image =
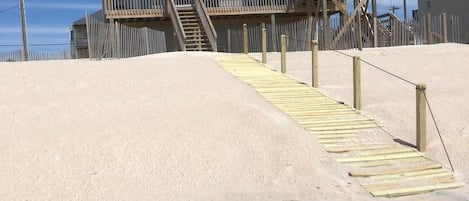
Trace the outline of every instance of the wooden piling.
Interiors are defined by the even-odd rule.
[[[248,29],[247,24],[243,24],[243,50],[244,54],[248,54],[249,53],[248,46]]]
[[[417,149],[422,152],[426,152],[426,101],[425,97],[426,85],[422,83],[418,83],[416,87],[416,110],[417,116],[416,114],[416,119],[417,145]]]
[[[311,46],[312,52],[312,87],[317,88],[318,86],[318,42],[317,40],[313,40],[312,43],[312,48]]]
[[[267,63],[267,32],[265,27],[263,27],[262,30],[262,63]]]
[[[427,27],[427,42],[428,44],[432,44],[434,43],[433,41],[432,30],[432,26],[431,13],[427,13],[427,25],[426,23]]]
[[[443,13],[442,16],[443,36],[444,43],[448,43],[448,32],[447,21],[447,17],[446,13]]]
[[[286,73],[286,38],[285,34],[282,34],[281,37],[281,73]]]
[[[361,61],[359,56],[354,56],[353,59],[353,78],[354,104],[354,108],[358,110],[361,110],[361,62],[360,64]]]

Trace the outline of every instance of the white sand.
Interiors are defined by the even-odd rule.
[[[372,200],[371,196],[360,187],[307,132],[291,119],[255,93],[250,87],[234,78],[208,58],[209,53],[168,53],[138,58],[109,61],[60,61],[17,63],[0,63],[0,200],[226,200]],[[431,100],[450,149],[456,169],[463,179],[469,175],[468,164],[465,159],[468,131],[464,129],[469,111],[464,105],[469,95],[464,87],[469,85],[467,68],[469,47],[459,45],[443,45],[421,48],[405,48],[365,51],[361,53],[365,58],[381,64],[387,64],[393,71],[410,79],[427,83]],[[364,99],[363,103],[366,114],[378,119],[397,137],[414,142],[414,89],[364,66],[363,71]],[[349,59],[324,51],[321,55],[321,90],[350,104],[351,98],[351,68]],[[289,64],[290,73],[296,77],[309,78],[309,53],[291,53]],[[469,194],[467,188],[402,198],[397,200],[459,200]],[[429,123],[429,156],[445,163],[440,146]],[[453,59],[442,60],[437,57],[451,54]],[[277,58],[270,57],[273,66],[279,64]],[[425,71],[424,75],[416,75],[417,71]]]

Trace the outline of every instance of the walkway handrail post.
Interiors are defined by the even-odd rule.
[[[417,145],[417,149],[422,152],[426,152],[426,100],[425,95],[426,89],[426,85],[422,83],[418,83],[416,87],[416,113],[417,113],[416,117],[417,122],[416,123]]]
[[[354,108],[358,110],[361,110],[361,64],[361,60],[359,56],[354,56],[353,59],[353,78],[354,104]]]
[[[248,46],[248,29],[247,24],[243,24],[243,50],[244,54],[248,54],[249,53]]]
[[[318,59],[319,61],[318,54],[318,42],[317,40],[313,40],[312,43],[312,49],[311,47],[312,53],[312,87],[314,88],[318,88]]]
[[[266,28],[262,28],[262,63],[267,63],[267,32]]]
[[[281,73],[286,73],[286,38],[285,34],[282,34],[281,37]]]

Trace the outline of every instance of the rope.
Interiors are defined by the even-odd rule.
[[[0,11],[0,15],[1,14],[10,10],[17,7],[18,5],[19,4],[14,4],[14,5],[10,7]]]
[[[417,84],[409,80],[392,73],[370,62],[360,58],[360,60],[364,63],[369,65],[385,73],[398,79],[414,86],[417,86]],[[326,49],[329,50],[330,50],[345,56],[352,58],[355,56],[351,55],[350,55],[340,51],[330,47]],[[296,41],[298,41],[303,42],[308,44],[309,45],[313,44],[312,43],[312,41],[298,40],[300,39],[292,38],[291,38],[287,36],[285,37]]]
[[[365,60],[363,60],[361,61],[371,66],[388,74],[389,75],[390,75],[396,78],[408,83],[412,85],[417,86],[417,84],[406,79],[392,73],[384,69],[379,67],[376,65],[372,64],[369,62]]]
[[[440,131],[439,127],[432,109],[428,99],[425,90],[424,93],[423,92],[426,102],[426,103],[429,109],[434,124],[438,134],[443,147],[447,158],[448,160],[452,171],[454,172],[454,168],[448,152],[445,144]]]

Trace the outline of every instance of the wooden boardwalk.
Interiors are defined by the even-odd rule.
[[[278,72],[272,70],[247,55],[233,54],[234,55],[218,56],[214,57],[218,64],[239,79],[251,86],[263,97],[299,123],[317,139],[337,162],[343,163],[350,176],[355,178],[366,190],[376,197],[392,197],[424,193],[441,190],[461,187],[465,183],[458,182],[451,171],[447,170],[439,164],[427,158],[421,153],[412,148],[403,146],[390,140],[383,140],[383,137],[377,137],[382,131],[377,122],[364,116],[358,111],[331,98],[326,96],[310,86],[300,83]]]

